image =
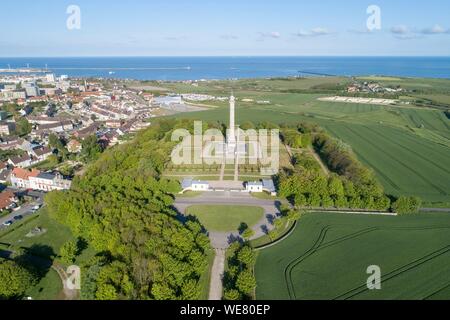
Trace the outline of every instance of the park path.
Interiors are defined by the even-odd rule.
[[[236,182],[240,181],[239,180],[239,156],[237,155],[236,154],[235,163],[234,180]]]
[[[322,170],[328,177],[330,174],[330,172],[328,168],[324,163],[320,157],[315,151],[314,149],[310,147],[309,149],[308,149],[310,153],[316,160],[319,164],[322,169]]]
[[[220,173],[220,177],[219,180],[222,181],[224,180],[224,176],[226,164],[225,160],[222,164]]]
[[[77,300],[79,295],[79,290],[71,289],[67,286],[69,277],[66,272],[62,266],[56,263],[54,263],[51,267],[52,267],[52,269],[56,271],[62,281],[63,289],[59,294],[58,296],[59,300]]]
[[[224,273],[225,263],[225,249],[215,249],[216,254],[214,260],[211,272],[210,288],[209,295],[209,300],[217,301],[222,299],[223,286],[222,281]]]

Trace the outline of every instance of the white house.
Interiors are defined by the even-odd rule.
[[[246,185],[246,191],[248,192],[259,193],[266,192],[272,195],[272,196],[276,196],[277,195],[275,186],[272,179],[265,179],[264,180],[256,182],[247,182]]]
[[[183,193],[187,191],[208,191],[210,187],[209,183],[204,181],[189,179],[184,179],[181,184],[182,188],[182,192],[180,193]]]
[[[263,192],[263,186],[262,182],[250,182],[246,183],[246,191],[250,192],[259,193]]]

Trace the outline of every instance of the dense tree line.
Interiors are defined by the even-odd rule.
[[[192,221],[182,223],[177,218],[177,213],[172,209],[173,193],[180,191],[179,183],[162,179],[161,175],[174,144],[169,138],[172,129],[184,125],[172,120],[156,123],[150,128],[140,133],[132,142],[118,146],[103,153],[97,161],[91,164],[82,178],[76,178],[70,191],[49,193],[45,199],[51,216],[60,222],[70,227],[75,236],[85,239],[98,254],[83,266],[82,279],[82,297],[86,299],[198,299],[201,291],[198,283],[200,276],[207,266],[206,251],[209,247],[209,240],[198,222]],[[62,253],[65,259],[72,260],[74,252],[73,244],[67,244]]]
[[[376,179],[374,173],[359,162],[349,146],[327,134],[317,126],[302,123],[296,126],[297,131],[311,135],[313,146],[332,172],[331,176],[327,176],[321,170],[318,164],[313,157],[304,154],[295,156],[293,160],[294,170],[290,172],[282,172],[278,178],[280,194],[288,199],[298,207],[327,207],[380,210],[386,210],[390,208],[390,199],[385,196],[382,186]]]
[[[13,299],[18,299],[22,298],[26,290],[36,283],[37,278],[34,273],[29,270],[20,263],[16,261],[12,260],[7,260],[0,258],[0,300]]]
[[[245,299],[249,300],[252,299],[254,291],[256,287],[256,280],[253,271],[256,260],[256,254],[249,245],[242,245],[238,242],[234,242],[229,249],[230,255],[227,260],[228,268],[224,276],[224,300],[241,300]]]

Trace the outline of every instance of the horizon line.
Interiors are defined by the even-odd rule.
[[[0,59],[19,59],[50,58],[265,58],[263,57],[272,58],[347,58],[450,58],[450,55],[85,55],[63,56],[65,55],[57,56],[43,56],[0,56]]]

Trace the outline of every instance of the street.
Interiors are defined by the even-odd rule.
[[[3,225],[4,222],[8,221],[12,221],[17,224],[17,221],[14,221],[14,217],[21,215],[24,218],[33,214],[35,213],[32,210],[34,206],[43,204],[43,197],[41,197],[36,200],[28,203],[21,206],[21,208],[15,211],[14,211],[8,215],[0,218],[0,231],[1,231],[8,228],[13,226],[8,227]]]

